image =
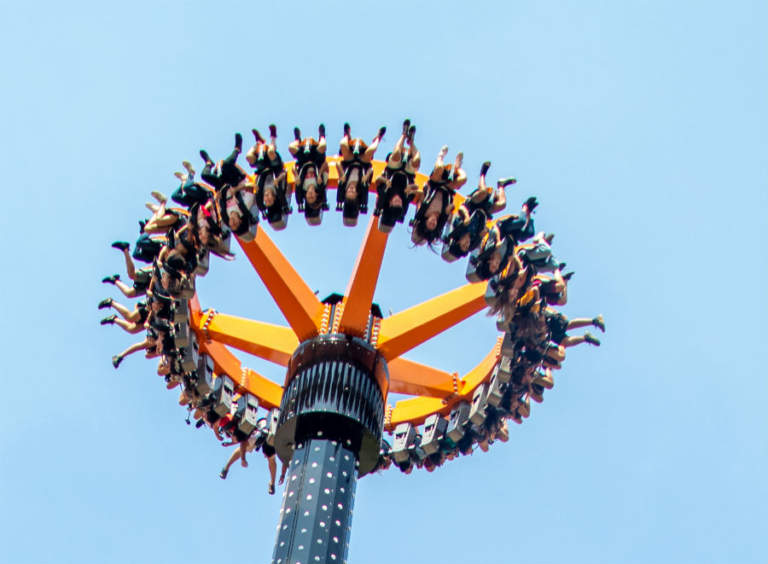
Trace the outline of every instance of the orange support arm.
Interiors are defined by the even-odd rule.
[[[303,341],[318,334],[323,310],[323,305],[285,257],[275,245],[263,229],[259,228],[254,240],[250,242],[239,241],[242,248],[299,340]]]
[[[378,217],[372,216],[369,222],[364,240],[346,290],[341,318],[339,324],[339,331],[361,337],[364,335],[377,282],[388,238],[388,234],[381,232],[378,228]]]
[[[484,296],[486,283],[478,283],[465,285],[381,320],[377,349],[382,353],[387,360],[394,359],[471,316],[486,307]]]
[[[388,362],[388,369],[390,377],[390,392],[418,396],[428,396],[442,398],[447,397],[454,393],[454,378],[452,374],[432,367],[399,357]]]
[[[211,339],[272,362],[282,366],[286,366],[292,354],[298,346],[299,342],[291,328],[269,324],[248,319],[218,313],[211,318],[207,329],[208,335]],[[197,324],[198,328],[202,329],[202,321]]]

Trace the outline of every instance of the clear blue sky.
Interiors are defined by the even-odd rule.
[[[150,189],[172,190],[182,158],[199,165],[200,147],[219,158],[232,146],[232,133],[277,123],[284,156],[295,124],[310,132],[323,120],[334,144],[345,120],[366,138],[386,124],[385,151],[404,116],[413,119],[427,169],[442,143],[464,151],[471,180],[484,159],[492,160],[491,176],[516,175],[520,182],[507,193],[514,208],[529,194],[539,197],[538,226],[556,233],[556,253],[576,271],[565,312],[572,317],[604,313],[608,328],[602,349],[573,348],[554,388],[507,444],[455,461],[434,474],[390,472],[360,480],[349,556],[352,562],[713,563],[764,563],[768,557],[768,419],[765,369],[768,181],[768,9],[764,2],[523,2],[262,3],[258,2],[5,3],[0,6],[3,87],[0,91],[0,158],[4,174],[0,290],[5,299],[1,329],[4,414],[0,443],[0,564],[266,562],[271,556],[280,498],[266,496],[266,467],[261,456],[223,482],[216,476],[228,453],[208,433],[187,427],[175,393],[166,391],[150,362],[132,356],[115,372],[108,359],[132,341],[121,330],[98,326],[97,301],[115,293],[98,280],[123,268],[120,255],[108,246],[113,239],[133,240]],[[275,239],[320,294],[343,290],[364,228],[347,229],[331,214],[321,229],[309,229],[297,214]],[[391,239],[376,300],[394,312],[463,282],[463,266],[445,264],[424,249],[411,249],[401,226]],[[242,256],[234,263],[217,262],[198,288],[204,306],[279,323],[281,317]],[[480,315],[410,357],[463,372],[483,355],[495,338],[492,320]],[[282,371],[255,360],[249,365],[279,380]]]

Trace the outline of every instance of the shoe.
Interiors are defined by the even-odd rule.
[[[185,160],[186,161],[182,161],[182,164],[184,168],[189,172],[187,173],[194,175],[195,171],[190,162]]]
[[[298,141],[302,140],[301,139],[301,133],[299,128],[298,127],[294,127],[293,131],[295,140]]]
[[[228,473],[228,469],[222,469],[220,472],[219,477],[223,480],[225,480],[227,477]]]
[[[200,152],[199,153],[205,164],[209,165],[213,165],[213,162],[210,157],[206,150],[200,150]]]
[[[481,167],[480,176],[485,176],[489,169],[491,165],[491,161],[487,161],[483,162]]]
[[[410,145],[413,141],[416,129],[415,125],[411,125],[408,130],[406,137],[406,138]]]
[[[596,346],[600,346],[601,342],[590,333],[586,332],[584,335],[584,340],[588,343]]]
[[[265,141],[258,130],[256,129],[251,129],[252,133],[254,136],[255,140],[259,143],[264,143]]]
[[[498,180],[497,183],[497,187],[501,188],[505,188],[506,186],[516,184],[517,180],[513,177],[506,177],[508,178],[503,178]]]
[[[379,130],[377,136],[380,139],[382,139],[386,132],[386,128],[387,127],[383,126],[379,128]]]
[[[130,244],[128,242],[120,241],[116,241],[111,244],[111,247],[119,250],[122,251],[128,250],[130,248]]]
[[[167,202],[167,198],[165,195],[158,191],[152,191],[151,194],[155,199],[162,203],[163,203]]]
[[[239,133],[235,133],[235,148],[239,151],[241,151],[242,147],[242,135]]]
[[[138,222],[140,229],[140,233],[144,233],[145,227],[147,223],[147,220],[139,220]]]
[[[117,315],[111,315],[101,320],[100,323],[102,325],[114,324],[115,320],[117,319]]]
[[[603,316],[600,314],[592,320],[593,325],[599,329],[604,333],[605,331],[605,325]]]
[[[275,485],[274,483],[270,483],[268,487],[269,496],[270,495],[274,495],[275,493]]]
[[[123,357],[119,355],[116,355],[112,357],[112,364],[115,369],[117,369],[122,361]]]
[[[349,137],[351,134],[351,129],[349,123],[347,123],[345,122],[343,126],[343,132],[345,137]]]
[[[113,284],[118,280],[121,278],[118,274],[115,274],[111,276],[108,276],[102,279],[102,283],[106,283]]]
[[[98,309],[105,309],[111,307],[113,300],[112,298],[107,298],[98,303]]]
[[[558,268],[560,271],[564,270],[568,263],[562,262],[558,264]]]
[[[566,282],[570,281],[570,280],[574,274],[574,272],[573,271],[562,275],[562,277]]]
[[[402,135],[406,136],[408,132],[411,122],[409,121],[411,120],[406,118],[403,123],[402,130]]]
[[[325,127],[324,124],[321,123],[318,128],[318,129],[319,138],[323,139],[326,135]]]
[[[269,127],[270,136],[271,138],[275,138],[277,137],[277,133],[275,124],[270,124]]]

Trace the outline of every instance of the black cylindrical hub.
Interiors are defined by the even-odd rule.
[[[304,342],[299,346],[289,362],[275,442],[278,455],[284,462],[291,461],[278,527],[278,533],[273,559],[274,564],[329,562],[345,562],[357,477],[373,470],[377,461],[383,425],[384,403],[388,387],[388,375],[386,363],[372,346],[361,339],[341,334],[320,336]]]

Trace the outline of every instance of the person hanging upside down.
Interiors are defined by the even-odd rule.
[[[267,459],[270,476],[270,480],[268,486],[268,491],[271,496],[275,493],[276,466],[275,453],[274,447],[267,443],[267,437],[266,420],[260,418],[258,427],[249,436],[246,440],[240,442],[234,441],[226,443],[222,443],[222,446],[227,446],[238,445],[219,474],[221,479],[226,479],[230,469],[236,460],[240,459],[242,467],[248,467],[248,463],[246,457],[246,453],[255,450],[261,449]],[[283,463],[279,480],[281,486],[284,482],[285,476],[288,468],[287,464]]]
[[[174,173],[181,183],[178,189],[172,193],[171,199],[183,206],[190,208],[196,204],[204,205],[212,196],[211,191],[202,185],[195,182],[195,171],[191,164],[187,161],[183,161],[182,163],[187,173],[178,172]]]
[[[386,127],[381,127],[369,146],[361,138],[351,138],[349,123],[344,123],[344,134],[340,142],[340,149],[341,161],[336,163],[339,178],[337,192],[337,211],[343,211],[344,225],[351,226],[356,225],[359,213],[367,213],[368,191],[373,172],[372,161],[379,144],[386,131]]]
[[[584,318],[578,318],[569,320],[565,315],[549,307],[544,310],[545,321],[550,333],[550,340],[558,345],[567,348],[586,342],[595,346],[600,346],[600,341],[587,331],[581,336],[568,336],[567,331],[578,328],[593,326],[605,333],[605,326],[602,314],[592,319]]]
[[[246,155],[246,159],[257,175],[257,204],[263,215],[274,229],[279,230],[285,228],[288,214],[292,211],[289,204],[291,197],[290,188],[287,183],[287,178],[282,159],[276,148],[276,126],[272,123],[269,127],[271,141],[267,143],[256,129],[251,130],[256,141]]]
[[[201,174],[203,180],[217,190],[220,190],[223,185],[238,186],[243,182],[247,182],[248,178],[246,172],[237,164],[237,160],[242,150],[242,135],[239,133],[235,133],[235,145],[231,154],[226,158],[215,165],[206,150],[200,150],[200,155],[204,162],[205,166]]]
[[[374,213],[380,217],[379,229],[384,232],[390,232],[395,223],[404,221],[408,205],[414,198],[419,191],[418,187],[415,183],[415,176],[420,166],[420,154],[414,144],[415,126],[411,125],[410,120],[406,119],[403,124],[402,132],[392,152],[386,157],[386,167],[382,173],[376,180],[377,199]],[[405,151],[406,141],[409,147]]]
[[[119,250],[123,253],[125,261],[127,276],[132,280],[133,285],[129,286],[121,281],[119,275],[115,274],[104,278],[101,282],[115,285],[127,298],[135,298],[145,295],[150,283],[152,275],[152,267],[147,267],[137,270],[130,253],[130,247],[129,243],[122,241],[117,241],[112,244],[112,247]]]
[[[329,169],[326,158],[327,143],[324,124],[320,124],[318,131],[319,137],[317,141],[311,137],[303,138],[298,127],[294,128],[294,140],[289,146],[289,150],[296,160],[293,166],[293,172],[295,180],[295,195],[299,211],[304,212],[307,222],[312,225],[320,224],[323,210],[328,210],[326,190]]]
[[[148,329],[146,338],[142,341],[132,345],[122,352],[112,357],[113,368],[117,369],[125,357],[140,351],[145,351],[145,358],[155,358],[161,356],[164,350],[170,350],[173,346],[172,338],[170,332],[170,327],[158,324],[154,324]]]
[[[117,315],[111,315],[101,320],[100,325],[115,324],[130,334],[135,334],[139,333],[145,329],[144,325],[149,315],[149,308],[145,301],[138,301],[133,310],[126,307],[110,298],[106,298],[99,303],[98,309],[113,308],[123,319],[118,318]]]
[[[466,174],[462,167],[463,153],[459,152],[456,156],[453,165],[445,165],[444,160],[449,148],[443,145],[438,155],[434,167],[426,184],[423,189],[423,197],[414,218],[410,223],[412,230],[411,241],[418,246],[427,243],[431,248],[440,238],[447,222],[453,212],[453,199],[455,192],[461,188],[466,182]]]

